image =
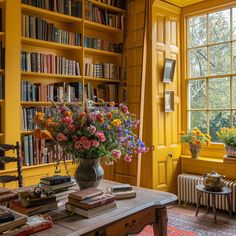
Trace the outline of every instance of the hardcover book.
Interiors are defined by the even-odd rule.
[[[94,188],[86,188],[88,189],[81,190],[74,193],[69,194],[69,198],[72,198],[80,201],[81,200],[87,199],[89,198],[103,194],[103,190],[98,189]]]
[[[117,200],[125,199],[134,198],[136,197],[136,192],[133,190],[129,191],[119,192],[112,192],[112,194],[115,198]]]
[[[51,185],[56,185],[68,182],[72,181],[71,180],[71,176],[66,176],[54,175],[56,176],[44,177],[46,178],[41,178],[40,181],[42,184]]]
[[[112,202],[115,201],[115,196],[114,196],[110,194],[104,194],[90,198],[79,201],[69,197],[69,199],[68,203],[72,205],[74,205],[80,208],[87,210],[95,208]]]
[[[116,208],[116,203],[114,200],[113,202],[103,205],[93,209],[87,210],[82,209],[78,207],[68,203],[66,203],[66,210],[67,210],[76,214],[83,216],[87,218],[95,217],[95,216],[103,214],[105,212],[110,211]]]
[[[75,182],[65,182],[65,183],[54,185],[48,185],[40,183],[40,186],[43,190],[48,191],[52,191],[56,192],[61,190],[64,191],[66,189],[75,185]]]
[[[20,200],[13,200],[11,204],[11,209],[12,209],[23,214],[30,216],[46,212],[57,209],[57,203],[55,202],[39,206],[33,207],[23,207]]]
[[[115,185],[111,187],[111,191],[113,192],[126,191],[131,191],[132,190],[132,186],[128,184],[118,184],[120,185]]]

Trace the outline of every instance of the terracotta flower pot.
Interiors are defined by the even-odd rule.
[[[75,179],[80,188],[80,189],[84,189],[92,187],[97,187],[103,177],[104,173],[103,167],[100,164],[100,158],[96,158],[94,159],[90,158],[86,158],[86,159],[81,158],[79,162],[79,166],[76,168],[75,173]]]

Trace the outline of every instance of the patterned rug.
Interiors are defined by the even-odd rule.
[[[180,211],[179,213],[175,211],[168,210],[168,236],[236,236],[236,221],[232,224],[227,224],[227,222],[223,222],[219,220],[217,224],[213,224],[213,217],[211,218],[206,219],[198,217],[187,215],[189,214],[184,214]],[[153,230],[152,226],[148,226],[137,236],[153,236]],[[194,215],[194,210],[193,213]]]

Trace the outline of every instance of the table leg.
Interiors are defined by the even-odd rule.
[[[231,198],[231,194],[227,194],[227,198],[228,206],[230,217],[234,216],[233,215],[232,211]]]
[[[168,220],[167,211],[166,207],[164,208],[160,208],[156,209],[156,221],[153,225],[154,236],[167,236],[167,224]]]
[[[196,217],[197,217],[199,210],[200,205],[200,201],[202,194],[202,192],[198,190],[197,191],[197,204]]]
[[[216,205],[215,198],[215,194],[212,194],[213,210],[214,216],[214,222],[217,223],[216,212]]]

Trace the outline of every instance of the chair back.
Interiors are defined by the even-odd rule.
[[[23,187],[23,183],[22,168],[22,163],[20,153],[20,147],[19,142],[16,142],[16,145],[6,144],[0,144],[0,166],[5,166],[5,164],[13,162],[16,162],[17,164],[17,176],[9,175],[4,175],[0,176],[0,183],[6,183],[14,181],[18,181],[18,187]],[[11,150],[16,151],[16,157],[6,156],[5,153],[6,151],[10,151]]]

